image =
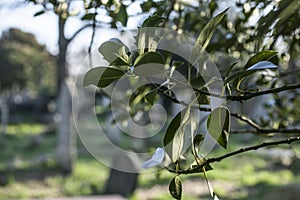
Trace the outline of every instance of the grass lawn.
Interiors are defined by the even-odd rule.
[[[271,156],[263,152],[251,152],[227,159],[219,163],[212,163],[213,170],[207,173],[216,193],[220,199],[242,199],[246,200],[255,199],[260,199],[259,197],[273,188],[300,182],[300,164],[289,163],[279,156]],[[59,196],[91,195],[103,193],[105,182],[108,177],[109,169],[91,156],[85,153],[80,153],[76,162],[73,174],[66,177],[59,175],[52,175],[47,177],[42,180],[29,180],[25,182],[19,182],[13,176],[9,177],[8,184],[0,186],[0,200],[15,199],[41,198]],[[56,143],[56,138],[52,135],[38,135],[45,128],[40,124],[22,124],[20,125],[10,125],[8,135],[0,141],[1,148],[0,155],[0,170],[15,169],[29,169],[35,167],[46,170],[54,166],[54,151]],[[139,186],[135,193],[130,199],[133,200],[166,200],[171,198],[168,192],[168,183],[174,175],[163,170],[156,173],[144,173],[139,176]],[[208,195],[208,190],[202,174],[196,174],[198,175],[180,176],[183,183],[183,199],[210,199]],[[259,143],[264,139],[251,136],[246,139],[242,136],[232,136],[229,146],[228,152],[256,143]],[[300,144],[296,143],[294,145],[283,145],[280,149],[289,150],[292,148],[299,154]],[[211,156],[215,156],[223,154],[225,150],[216,149]],[[39,140],[39,145],[34,146],[34,140]],[[48,158],[41,162],[41,157]],[[83,148],[80,144],[78,148]]]

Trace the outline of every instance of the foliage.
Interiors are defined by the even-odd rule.
[[[228,157],[248,151],[268,146],[299,141],[299,137],[292,138],[255,145],[225,154],[222,156],[208,159],[199,154],[199,149],[204,143],[202,133],[198,132],[199,124],[192,114],[194,110],[209,113],[206,125],[207,130],[221,147],[228,148],[233,133],[278,134],[282,133],[299,135],[300,131],[297,127],[299,123],[299,72],[296,67],[298,62],[299,48],[299,3],[293,0],[279,1],[236,1],[234,7],[238,12],[232,15],[232,21],[226,15],[226,10],[220,13],[220,4],[215,1],[198,1],[196,6],[186,1],[155,1],[147,0],[140,3],[142,11],[156,14],[145,20],[138,32],[136,39],[137,51],[130,52],[126,46],[121,41],[111,40],[104,43],[100,46],[99,51],[110,66],[101,66],[88,71],[84,79],[84,86],[92,84],[102,89],[113,85],[124,77],[131,79],[140,77],[144,75],[161,75],[166,80],[161,84],[150,84],[140,88],[131,99],[130,111],[133,115],[143,108],[140,104],[146,104],[149,108],[162,99],[167,99],[184,108],[172,118],[163,137],[163,144],[166,158],[170,158],[170,162],[164,165],[165,169],[176,174],[172,180],[169,187],[171,195],[176,199],[180,199],[182,194],[179,174],[186,174],[203,173],[213,199],[217,199],[205,172],[212,169],[210,163],[221,161]],[[95,30],[97,23],[106,24],[114,28],[120,28],[127,25],[129,17],[126,9],[135,1],[92,0],[84,1],[85,9],[82,19],[90,23]],[[172,55],[157,48],[160,38],[150,36],[141,29],[150,26],[168,27],[180,32],[193,33],[196,39],[192,54],[192,62],[188,63],[185,61],[173,59],[176,55]],[[254,119],[242,113],[234,113],[224,104],[216,108],[208,108],[210,96],[226,99],[231,102],[247,102],[251,99],[255,99],[268,94],[272,94],[272,102],[267,102],[265,106],[268,111],[268,118]],[[191,73],[192,65],[201,65],[200,59],[205,50],[212,54],[217,64],[223,80],[222,91],[217,93],[209,93],[209,85],[219,81],[218,77],[205,82],[200,73]],[[188,80],[187,84],[194,91],[195,95],[189,102],[180,102],[172,92],[170,88],[182,84],[172,76],[174,71],[181,72]],[[45,9],[36,13],[36,17],[51,8],[63,19],[75,15],[70,8],[70,1],[41,1],[29,0],[35,3],[42,3]],[[245,126],[236,130],[231,125],[232,118],[244,122]],[[101,21],[101,13],[104,9],[105,14],[111,17],[109,23]],[[191,144],[191,151],[186,151],[185,146],[188,137]],[[285,49],[279,49],[279,45],[287,45]],[[190,156],[182,155],[188,152]]]
[[[126,51],[127,47],[123,43],[110,41],[112,48],[102,48],[109,43],[105,43],[98,50],[111,65],[108,67],[100,67],[92,69],[86,73],[83,82],[84,86],[92,84],[101,88],[104,88],[122,78],[127,77],[128,79],[154,75],[160,75],[164,80],[162,84],[154,84],[154,88],[150,88],[151,93],[140,90],[138,94],[144,97],[151,106],[156,99],[156,95],[166,98],[184,107],[170,122],[163,138],[163,144],[165,152],[165,156],[170,159],[169,163],[163,165],[167,170],[177,174],[170,182],[169,190],[173,198],[181,200],[182,186],[179,176],[180,174],[203,173],[206,180],[212,199],[218,199],[205,172],[212,169],[209,164],[237,154],[271,145],[294,142],[299,140],[299,137],[289,139],[275,142],[266,143],[243,149],[214,158],[207,159],[198,154],[199,144],[202,145],[203,136],[196,132],[199,123],[192,114],[192,110],[206,111],[210,113],[207,120],[207,131],[222,148],[227,148],[229,138],[231,115],[247,123],[255,128],[252,121],[246,117],[231,113],[225,104],[213,109],[208,109],[200,105],[198,101],[199,94],[208,96],[212,95],[219,98],[225,98],[230,101],[243,101],[263,95],[265,93],[252,93],[252,88],[248,88],[245,84],[241,90],[240,85],[245,78],[250,79],[250,75],[262,70],[266,70],[277,69],[277,60],[274,58],[277,53],[269,50],[261,51],[250,57],[244,66],[238,71],[233,70],[228,72],[224,78],[225,79],[221,93],[216,93],[212,94],[208,93],[209,89],[209,84],[218,78],[210,79],[209,83],[203,85],[203,80],[202,75],[198,72],[191,78],[191,69],[183,76],[187,77],[188,84],[194,91],[197,96],[193,96],[190,102],[180,102],[172,92],[172,88],[182,84],[173,74],[173,69],[178,70],[178,68],[174,67],[173,62],[181,62],[178,60],[171,60],[167,57],[175,58],[175,55],[166,54],[156,48],[162,39],[158,37],[158,39],[143,32],[143,28],[147,28],[150,21],[157,21],[156,26],[159,26],[161,19],[155,15],[147,19],[139,30],[136,39],[136,43],[138,47],[138,52],[130,52]],[[218,25],[225,16],[226,10],[211,19],[200,33],[194,45],[192,53],[192,63],[184,63],[189,69],[193,63],[200,65],[200,59]],[[191,138],[191,143],[197,145],[191,145],[193,160],[187,160],[188,164],[182,164],[182,156],[188,157],[185,147],[188,143],[187,138]],[[281,91],[289,90],[289,86],[283,86]],[[230,95],[225,95],[223,91],[227,91]],[[157,156],[155,152],[152,159]],[[295,88],[300,88],[296,83]],[[194,85],[200,85],[200,89]],[[149,101],[149,93],[152,95]],[[114,58],[109,56],[114,54]],[[260,130],[256,127],[258,133]],[[159,165],[158,161],[155,165]]]
[[[44,46],[40,45],[32,34],[25,33],[17,29],[11,29],[4,33],[4,34],[0,41],[0,60],[1,58],[0,68],[1,90],[5,89],[18,88],[22,89],[26,88],[34,92],[49,91],[53,90],[55,79],[54,74],[55,68],[55,61],[53,57],[48,52]]]

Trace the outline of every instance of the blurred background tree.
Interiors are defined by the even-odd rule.
[[[6,89],[10,90],[14,89],[19,90],[27,90],[34,95],[44,92],[48,92],[48,95],[53,95],[55,90],[55,61],[53,56],[48,52],[46,48],[38,43],[35,38],[34,34],[25,33],[18,29],[10,29],[4,33],[0,40],[0,60],[1,58],[0,68],[1,90],[5,90]]]
[[[0,40],[0,81],[1,111],[2,134],[5,134],[6,126],[9,119],[9,101],[13,95],[18,94],[22,92],[33,99],[39,98],[45,100],[44,105],[48,103],[49,98],[54,95],[55,87],[55,58],[47,51],[45,47],[39,44],[36,40],[34,35],[23,32],[18,29],[10,29],[4,33]]]

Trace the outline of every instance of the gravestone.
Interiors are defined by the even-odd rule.
[[[132,173],[124,171],[117,170],[116,168],[120,168],[120,166],[125,169],[132,169],[132,171],[137,171],[133,169],[137,168],[136,167],[134,162],[132,158],[128,156],[123,154],[123,155],[116,156],[113,161],[112,167],[110,173],[108,180],[106,184],[105,191],[106,194],[117,194],[121,195],[125,197],[128,197],[132,195],[137,186],[137,183],[138,173]]]

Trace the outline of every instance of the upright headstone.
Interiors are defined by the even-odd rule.
[[[106,184],[105,191],[106,194],[118,194],[127,197],[131,196],[135,190],[137,186],[137,183],[138,173],[132,173],[115,169],[114,166],[117,168],[121,166],[125,169],[132,169],[132,171],[136,171],[134,169],[136,168],[135,164],[131,157],[124,155],[119,155],[121,156],[116,156],[113,161],[113,163],[108,180]]]

